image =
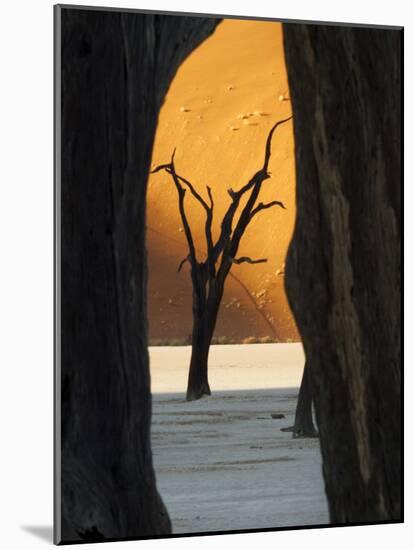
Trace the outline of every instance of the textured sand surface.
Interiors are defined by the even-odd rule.
[[[175,533],[267,528],[287,526],[325,524],[329,522],[327,505],[322,477],[319,441],[315,439],[293,439],[290,433],[281,432],[280,427],[292,426],[303,365],[303,353],[300,344],[271,344],[267,345],[213,346],[210,375],[213,396],[194,402],[186,403],[184,391],[187,372],[189,348],[150,348],[153,401],[152,446],[158,487],[169,511]],[[286,418],[274,419],[270,416],[275,413],[283,414]]]
[[[272,125],[291,114],[280,23],[227,20],[183,63],[172,84],[161,112],[152,162],[153,166],[169,161],[176,146],[176,171],[190,180],[206,198],[206,184],[212,188],[216,204],[214,230],[216,236],[221,218],[230,201],[227,188],[240,188],[262,165],[266,138]],[[295,219],[293,125],[289,122],[275,132],[270,167],[273,177],[264,183],[260,200],[266,202],[278,199],[286,205],[286,211],[276,207],[262,212],[252,222],[243,238],[239,253],[256,258],[268,258],[268,263],[257,265],[235,265],[228,280],[215,335],[239,339],[251,336],[269,336],[280,340],[297,339],[297,331],[286,300],[284,289],[283,266]],[[157,173],[150,177],[148,193],[149,314],[150,337],[185,338],[191,333],[191,288],[187,264],[177,275],[178,264],[188,253],[178,208],[176,188],[166,173]],[[187,193],[186,204],[201,259],[205,252],[204,229],[204,211]]]

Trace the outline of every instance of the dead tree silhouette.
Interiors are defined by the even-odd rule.
[[[236,257],[242,237],[252,219],[260,212],[275,206],[285,209],[282,202],[275,200],[268,203],[261,202],[256,205],[263,182],[271,177],[268,169],[271,152],[271,139],[277,127],[292,119],[292,116],[275,123],[269,133],[266,141],[264,162],[262,168],[239,190],[228,189],[231,202],[221,222],[221,231],[215,244],[213,241],[212,230],[214,207],[213,195],[210,187],[206,186],[208,202],[200,195],[190,181],[177,174],[174,161],[175,149],[172,155],[170,163],[160,165],[154,169],[152,173],[164,170],[171,176],[177,189],[179,210],[189,250],[189,254],[182,260],[178,268],[179,273],[186,262],[190,263],[193,292],[193,316],[192,349],[187,390],[187,401],[195,400],[211,394],[208,378],[208,355],[224,290],[225,281],[233,264],[249,263],[254,264],[266,262],[265,258],[256,260],[246,256]],[[203,208],[206,214],[205,233],[207,252],[205,260],[198,260],[193,237],[186,213],[184,200],[187,189]],[[241,199],[250,192],[233,230],[233,222],[236,214],[240,209]]]

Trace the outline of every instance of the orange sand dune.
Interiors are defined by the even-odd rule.
[[[282,39],[282,29],[280,23],[227,20],[183,63],[173,82],[161,111],[151,166],[168,162],[176,146],[176,171],[191,181],[206,199],[206,184],[212,188],[215,202],[214,234],[217,238],[221,219],[229,203],[228,188],[239,189],[263,164],[265,140],[272,125],[278,120],[288,117],[291,113]],[[289,121],[276,131],[273,138],[270,166],[272,177],[263,184],[260,200],[266,202],[277,199],[285,203],[286,211],[276,207],[262,212],[252,221],[242,240],[239,255],[268,259],[268,263],[256,265],[235,265],[228,279],[216,329],[216,336],[239,341],[249,336],[260,337],[268,336],[281,341],[298,340],[298,333],[287,302],[284,289],[283,264],[293,229],[295,217],[294,185],[295,181],[293,127]],[[191,335],[191,288],[188,263],[178,275],[177,267],[188,251],[178,210],[177,192],[170,176],[163,172],[150,176],[148,192],[147,242],[149,261],[149,311],[150,339],[182,339]],[[205,255],[204,213],[199,204],[187,193],[185,203],[200,259]]]

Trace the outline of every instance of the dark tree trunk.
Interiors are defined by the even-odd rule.
[[[286,288],[303,341],[310,374],[323,459],[323,469],[331,520],[335,522],[362,522],[401,519],[401,422],[400,339],[401,163],[401,31],[393,30],[287,24],[284,28],[285,51],[294,116],[297,186],[297,219],[286,267]]]
[[[210,332],[211,323],[208,315],[207,300],[207,273],[205,264],[193,264],[191,274],[193,286],[193,320],[192,339],[191,343],[192,347],[186,397],[187,401],[197,400],[201,398],[205,395],[211,395],[208,379],[208,357],[212,336],[212,331]]]
[[[218,285],[216,280],[212,285],[208,299],[206,297],[205,287],[201,292],[203,298],[199,298],[200,292],[193,297],[193,318],[192,351],[190,364],[186,400],[190,401],[199,399],[205,395],[211,395],[211,392],[208,380],[208,358],[223,292],[218,290]]]
[[[211,338],[209,328],[209,320],[202,311],[198,310],[194,314],[192,340],[192,350],[190,364],[186,400],[190,401],[199,399],[205,395],[211,395],[208,379],[208,360],[209,350],[211,343]]]
[[[145,227],[146,183],[158,113],[167,88],[178,66],[185,56],[213,31],[219,20],[110,12],[82,9],[57,8],[57,29],[61,36],[61,56],[62,70],[61,93],[57,98],[58,119],[61,123],[61,437],[57,442],[61,497],[61,512],[58,516],[56,541],[149,536],[170,532],[171,527],[168,515],[156,488],[150,443],[151,402],[147,347]]]
[[[313,424],[312,411],[312,396],[311,383],[309,369],[305,363],[304,369],[301,382],[296,409],[294,426],[292,430],[294,437],[317,437],[317,432]]]

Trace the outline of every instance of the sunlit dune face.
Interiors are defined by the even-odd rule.
[[[176,171],[191,181],[202,196],[207,199],[206,185],[211,187],[215,203],[213,231],[216,238],[221,220],[230,200],[227,188],[239,189],[263,164],[265,142],[270,129],[275,122],[292,114],[283,50],[282,29],[280,23],[228,20],[221,23],[216,30],[181,66],[171,86],[160,114],[152,161],[152,167],[170,161],[172,152],[176,147]],[[276,207],[262,212],[252,221],[242,240],[239,255],[268,259],[268,263],[235,265],[228,279],[215,334],[225,339],[240,341],[248,337],[267,337],[285,341],[298,339],[298,333],[286,300],[284,288],[284,263],[295,220],[295,183],[293,125],[289,121],[275,132],[272,143],[272,154],[269,167],[272,177],[263,184],[259,201],[268,202],[278,200],[284,203],[286,210]],[[183,340],[191,334],[192,314],[191,308],[192,294],[188,263],[178,275],[177,267],[188,251],[178,207],[177,192],[171,177],[163,171],[150,177],[148,186],[147,243],[149,262],[149,312],[150,334],[151,339]],[[205,257],[204,213],[199,204],[187,193],[185,204],[200,259]]]

